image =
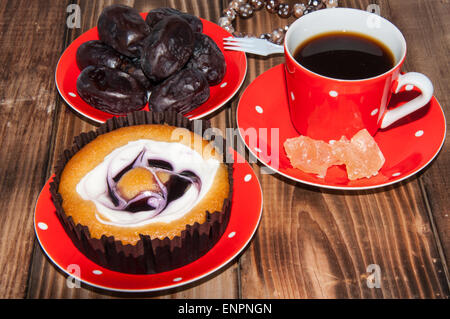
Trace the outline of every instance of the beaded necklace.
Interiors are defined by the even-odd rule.
[[[218,25],[220,26],[237,37],[253,37],[236,31],[233,26],[233,22],[236,18],[238,16],[245,19],[250,18],[255,12],[264,8],[270,13],[275,14],[282,18],[288,18],[293,15],[295,18],[299,18],[304,15],[323,8],[334,8],[338,6],[338,0],[308,0],[308,4],[297,3],[292,6],[286,3],[282,3],[278,0],[232,0],[222,14],[225,14],[218,21]],[[265,39],[277,44],[283,44],[285,34],[290,26],[288,24],[283,28],[277,28],[269,33],[264,33],[258,36],[260,38]]]

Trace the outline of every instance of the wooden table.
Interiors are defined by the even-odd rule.
[[[438,158],[421,173],[398,184],[377,190],[350,192],[320,189],[289,181],[276,175],[261,174],[259,164],[252,165],[261,182],[264,195],[263,217],[255,237],[246,250],[226,268],[201,281],[182,288],[138,296],[165,298],[449,298],[450,229],[449,224],[450,190],[450,147],[448,138]],[[104,298],[125,296],[83,286],[79,288],[67,288],[65,275],[55,267],[43,253],[35,237],[33,226],[34,207],[40,190],[53,171],[55,160],[79,133],[93,129],[94,125],[71,110],[58,94],[54,80],[55,67],[62,52],[80,34],[95,26],[101,10],[113,2],[104,0],[50,1],[0,0],[0,146],[0,298]],[[450,81],[450,2],[446,0],[340,0],[341,6],[365,9],[371,3],[379,4],[381,15],[390,20],[403,31],[409,46],[404,70],[423,72],[431,78],[435,86],[435,95],[449,115],[450,111],[450,94],[448,90]],[[125,2],[144,12],[157,7],[170,6],[216,22],[228,1],[137,0]],[[236,106],[244,88],[260,74],[271,67],[284,62],[282,56],[267,58],[249,57],[248,73],[243,88],[223,109],[211,118],[212,124],[223,130],[227,127],[236,127]],[[262,11],[250,20],[237,20],[237,30],[258,34],[284,25],[286,21]],[[81,7],[81,28],[68,28],[66,7],[73,2]],[[381,288],[367,287],[367,266],[378,263],[381,271]]]

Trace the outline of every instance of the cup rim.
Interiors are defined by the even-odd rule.
[[[293,22],[286,33],[283,46],[284,46],[285,58],[289,58],[296,66],[306,71],[311,74],[324,79],[333,81],[353,83],[357,82],[374,80],[380,78],[387,76],[393,72],[402,65],[405,59],[407,50],[407,46],[406,41],[401,31],[391,22],[382,16],[377,15],[376,16],[389,25],[399,34],[401,42],[402,50],[403,51],[401,56],[395,65],[387,71],[379,75],[367,78],[357,79],[342,79],[325,76],[308,69],[295,60],[292,54],[287,47],[287,40],[293,32],[293,26],[300,23],[305,16],[300,17],[300,18]],[[307,16],[317,15],[330,14],[330,10],[335,10],[352,12],[365,15],[368,16],[376,14],[367,11],[351,8],[330,8],[328,9],[324,9],[311,12]]]

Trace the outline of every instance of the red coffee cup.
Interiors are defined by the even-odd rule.
[[[365,11],[346,8],[335,8],[315,11],[300,18],[293,23],[286,34],[284,45],[285,57],[286,80],[291,119],[294,126],[299,134],[326,141],[340,139],[343,135],[350,138],[361,129],[366,128],[373,136],[379,128],[384,129],[400,119],[426,105],[431,99],[433,92],[433,86],[430,80],[423,74],[412,72],[401,74],[400,70],[406,57],[406,42],[402,34],[397,27],[387,20],[375,14]],[[358,33],[380,41],[390,49],[395,59],[395,64],[389,71],[374,77],[357,80],[342,80],[321,75],[309,70],[296,61],[293,56],[296,48],[305,41],[315,36],[334,31],[346,31]],[[408,85],[417,87],[421,91],[421,95],[395,109],[387,110],[387,106],[393,93],[398,93],[401,88]]]

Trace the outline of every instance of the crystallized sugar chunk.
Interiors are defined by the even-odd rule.
[[[349,141],[344,136],[340,140],[333,143],[333,154],[337,160],[345,164],[346,166],[348,178],[354,180],[366,177],[369,178],[378,174],[379,171],[384,164],[385,159],[381,151],[373,138],[365,128],[353,136],[353,138]]]
[[[369,178],[376,175],[384,164],[385,159],[381,151],[373,138],[365,128],[356,133],[350,141],[343,135],[339,141],[330,141],[329,144],[323,141],[315,140],[305,136],[301,136],[288,139],[284,142],[284,147],[292,166],[305,172],[317,174],[320,178],[325,176],[329,167],[335,165],[345,165],[349,180],[354,180],[362,178]]]
[[[328,168],[333,165],[336,165],[336,160],[333,154],[331,145],[319,140],[315,140],[305,136],[301,136],[288,139],[284,142],[284,147],[292,166],[305,172],[317,174],[321,177],[325,177]]]

